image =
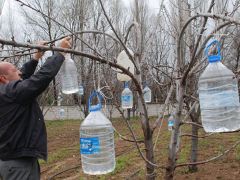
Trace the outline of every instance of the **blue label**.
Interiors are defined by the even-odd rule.
[[[83,154],[95,154],[99,153],[100,149],[100,147],[99,138],[97,137],[93,137],[89,138],[80,138],[80,153]]]
[[[130,104],[132,100],[132,96],[128,95],[123,96],[121,97],[122,103],[122,105],[126,106],[130,105]]]

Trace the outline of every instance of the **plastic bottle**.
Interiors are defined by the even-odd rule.
[[[61,106],[61,103],[63,99],[62,96],[61,92],[59,92],[57,99],[57,106]]]
[[[128,69],[133,75],[134,73],[134,65],[130,59],[129,58],[126,52],[125,51],[124,49],[123,51],[121,51],[117,58],[117,64],[122,66],[126,69]],[[117,79],[120,81],[124,81],[122,82],[129,81],[132,79],[129,76],[120,72],[118,73],[117,74]],[[133,57],[134,54],[129,48],[128,50]]]
[[[133,94],[131,90],[130,90],[128,86],[128,82],[125,82],[124,88],[125,87],[121,95],[121,104],[123,109],[129,109],[133,107]]]
[[[60,108],[59,111],[59,117],[60,119],[64,119],[65,115],[65,110],[62,108]]]
[[[64,62],[61,68],[61,79],[62,93],[66,94],[70,94],[75,93],[79,91],[78,82],[78,74],[76,66],[74,62],[71,58],[70,54],[67,54],[66,53]]]
[[[78,92],[80,96],[84,94],[84,89],[82,85],[80,85],[79,88],[79,92]]]
[[[172,116],[172,113],[168,119],[168,130],[171,131],[173,130],[174,122],[175,120],[173,115]]]
[[[144,98],[144,99],[146,103],[150,103],[151,101],[151,90],[146,84],[143,90]]]
[[[216,55],[209,55],[208,58],[209,64],[201,75],[199,79],[199,84],[198,82],[199,90],[199,94],[202,124],[206,132],[225,132],[238,130],[240,127],[239,104],[239,100],[237,80],[234,76],[233,72],[226,67],[226,66],[221,63],[220,45],[218,41],[214,41],[209,44],[205,51],[208,56],[208,52],[210,45],[217,44],[218,54]]]
[[[96,175],[105,174],[111,172],[115,169],[115,164],[116,164],[115,160],[114,139],[114,131],[111,123],[104,115],[101,111],[102,106],[100,102],[101,96],[99,93],[94,91],[91,95],[89,99],[89,107],[90,113],[82,123],[80,127],[80,147],[82,167],[84,173],[92,175]],[[97,96],[99,101],[97,105],[91,107],[91,102],[93,97]]]

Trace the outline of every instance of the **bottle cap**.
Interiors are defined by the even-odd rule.
[[[125,82],[124,83],[124,88],[128,88],[129,86],[128,85],[128,81],[127,81]]]

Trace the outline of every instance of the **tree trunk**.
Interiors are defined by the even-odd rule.
[[[192,125],[192,136],[193,134],[192,138],[191,155],[191,163],[197,162],[197,158],[198,144],[198,137],[197,139],[198,133],[198,127],[196,125]],[[195,172],[199,169],[197,169],[197,165],[189,165],[189,171],[191,172]]]
[[[154,163],[154,155],[153,148],[152,133],[148,136],[150,137],[146,137],[145,140],[146,153],[146,157],[150,162]],[[155,168],[154,166],[147,163],[146,168],[147,173],[146,178],[148,180],[154,180],[156,176],[154,172]]]
[[[195,125],[192,125],[192,137],[191,154],[191,158],[190,162],[193,163],[197,162],[198,154],[198,133],[199,127]],[[198,104],[198,108],[196,114],[195,112],[191,113],[191,116],[192,122],[197,123],[198,123],[198,121],[200,114],[200,107]],[[189,166],[189,171],[192,172],[196,172],[198,170],[197,165],[189,165],[188,168]]]
[[[185,86],[177,82],[177,95],[178,105],[176,111],[174,127],[172,132],[171,139],[169,146],[168,162],[165,175],[165,179],[168,180],[172,180],[174,176],[174,173],[177,159],[177,155],[178,145],[180,140],[179,135],[180,137],[180,121],[182,112],[183,102],[183,97]]]

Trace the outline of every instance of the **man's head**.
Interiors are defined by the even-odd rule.
[[[1,83],[5,84],[10,82],[11,81],[16,80],[20,80],[21,78],[21,73],[13,64],[6,62],[0,62],[0,83]]]

